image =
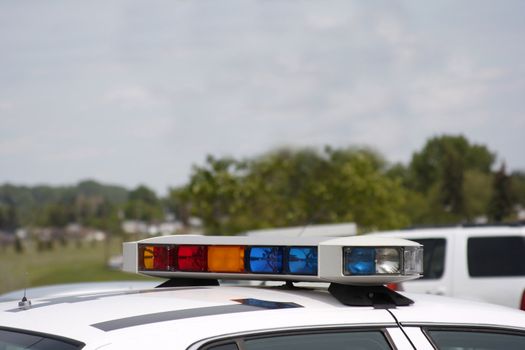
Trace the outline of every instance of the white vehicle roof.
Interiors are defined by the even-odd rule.
[[[453,235],[457,234],[459,235],[464,234],[480,236],[492,236],[496,233],[501,234],[520,234],[525,235],[525,226],[515,225],[496,225],[470,226],[466,225],[467,226],[438,227],[430,227],[414,228],[402,230],[382,231],[368,233],[367,236],[372,235],[376,235],[396,237],[417,237],[421,238],[430,237],[435,237],[436,234],[443,235]]]
[[[307,331],[323,329],[382,329],[389,337],[400,338],[395,343],[398,348],[406,348],[410,339],[400,327],[424,337],[419,327],[427,325],[467,325],[471,327],[494,327],[525,334],[525,312],[463,301],[459,302],[440,297],[405,295],[390,290],[383,284],[416,278],[421,273],[421,244],[401,239],[370,237],[352,237],[331,239],[311,238],[300,242],[290,238],[264,240],[258,237],[199,237],[171,236],[124,243],[124,265],[128,270],[151,276],[165,276],[169,280],[156,288],[68,295],[0,303],[0,336],[28,338],[34,335],[52,343],[59,337],[75,345],[84,344],[83,349],[124,349],[143,348],[197,349],[208,341],[241,335],[249,337],[279,331]],[[281,281],[281,286],[217,286],[218,279],[239,278]],[[291,281],[330,282],[330,287],[297,287]],[[0,337],[0,345],[7,343]]]
[[[272,287],[177,287],[124,292],[89,294],[58,298],[32,300],[32,308],[21,311],[14,302],[0,303],[0,324],[12,328],[29,330],[74,339],[87,344],[86,349],[94,349],[105,345],[109,348],[163,348],[168,340],[172,348],[184,348],[204,339],[237,333],[308,327],[363,327],[369,325],[396,326],[395,320],[387,310],[370,307],[354,307],[342,305],[325,290],[297,289],[290,290]],[[494,326],[525,330],[525,313],[511,309],[439,297],[409,295],[416,302],[411,306],[404,306],[390,310],[403,325],[441,324],[473,324],[479,326]]]
[[[24,294],[31,298],[41,298],[62,297],[92,293],[99,293],[134,290],[152,288],[161,283],[161,280],[143,281],[137,281],[131,280],[129,281],[116,281],[94,282],[59,284],[17,290],[6,293],[0,295],[0,302],[14,300],[19,301]]]

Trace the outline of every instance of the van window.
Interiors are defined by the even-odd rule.
[[[423,262],[423,277],[420,279],[438,279],[442,277],[444,272],[446,240],[443,238],[430,239],[426,239],[410,238],[410,240],[415,241],[423,245],[424,249]]]
[[[515,276],[525,276],[525,238],[521,236],[496,236],[494,237],[472,237],[468,239],[468,265],[469,275],[473,277],[492,277]]]

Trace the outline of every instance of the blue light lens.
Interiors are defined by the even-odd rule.
[[[375,258],[376,253],[375,248],[364,248],[359,247],[357,248],[354,247],[350,248],[344,248],[344,275],[372,275],[376,273]]]
[[[276,247],[252,247],[249,252],[248,262],[250,271],[254,273],[281,273],[283,266],[283,255],[282,248]]]
[[[288,271],[290,274],[311,275],[317,275],[318,267],[318,254],[317,247],[291,247],[288,252]]]

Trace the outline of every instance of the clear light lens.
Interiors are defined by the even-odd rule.
[[[282,273],[283,263],[283,253],[282,248],[276,247],[252,247],[249,251],[249,268],[251,272],[256,273]]]
[[[402,248],[394,247],[383,247],[379,248],[371,247],[345,247],[343,251],[343,273],[346,275],[383,275],[392,274],[399,275],[403,274],[403,264],[401,259],[404,257]]]
[[[178,247],[177,262],[177,269],[181,271],[196,272],[202,272],[207,271],[207,246],[189,245],[182,245]]]
[[[400,261],[401,257],[401,253],[399,248],[376,248],[376,274],[401,274],[401,263]]]
[[[344,275],[371,275],[375,274],[376,270],[375,265],[375,261],[376,249],[367,247],[345,247],[343,253],[344,251],[343,267],[344,265]]]
[[[317,247],[293,247],[288,250],[288,271],[290,274],[309,275],[317,275],[318,271],[318,252]]]
[[[423,246],[417,247],[405,247],[404,252],[404,275],[418,275],[423,273]]]

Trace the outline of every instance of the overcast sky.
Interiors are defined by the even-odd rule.
[[[164,195],[168,187],[184,184],[188,180],[192,164],[203,164],[206,154],[251,157],[280,146],[334,146],[367,145],[379,150],[390,162],[408,162],[413,152],[421,149],[428,137],[444,134],[464,134],[471,142],[485,144],[512,170],[525,168],[525,1],[398,1],[298,0],[64,1],[0,1],[0,183],[26,184],[73,184],[86,177],[131,188],[144,183]]]

